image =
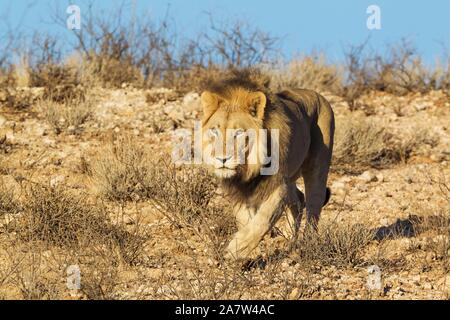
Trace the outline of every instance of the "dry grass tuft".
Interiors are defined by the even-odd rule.
[[[4,214],[12,214],[16,213],[19,209],[19,205],[13,190],[7,186],[2,178],[0,178],[0,217]]]
[[[366,118],[352,117],[338,123],[336,132],[333,163],[333,170],[356,173],[371,167],[376,168],[385,168],[400,162],[405,162],[417,151],[424,145],[435,147],[439,140],[437,136],[424,129],[414,130],[408,137],[401,140],[397,138],[385,128],[370,122]]]
[[[271,70],[268,71],[272,78],[271,83],[272,87],[276,90],[280,90],[287,87],[303,88],[320,91],[336,92],[340,89],[341,81],[339,71],[337,67],[327,63],[324,55],[314,54],[310,56],[306,56],[295,59],[289,62],[285,68],[281,66],[276,68],[275,71]]]
[[[128,230],[120,223],[113,223],[106,207],[90,200],[85,196],[72,192],[63,186],[51,187],[39,184],[31,183],[25,190],[24,200],[22,204],[23,210],[18,222],[18,230],[21,238],[25,241],[41,241],[50,245],[77,250],[96,246],[110,250],[117,251],[124,263],[133,264],[137,262],[148,238],[146,231],[137,222],[132,230]]]
[[[35,100],[35,98],[30,90],[25,90],[17,88],[11,87],[6,87],[4,88],[0,88],[0,105],[3,105],[8,108],[14,110],[20,110],[18,111],[24,110],[28,108],[32,105]]]
[[[167,218],[175,225],[182,228],[188,228],[193,231],[196,236],[208,245],[211,254],[218,259],[222,259],[222,250],[227,240],[235,229],[235,222],[225,201],[216,195],[217,184],[215,180],[204,170],[192,168],[185,168],[182,170],[177,170],[174,166],[164,163],[160,163],[158,170],[154,172],[154,176],[153,181],[157,183],[149,190],[148,197],[157,210]]]
[[[149,155],[145,150],[129,136],[122,136],[105,148],[96,159],[92,161],[90,167],[92,171],[93,178],[97,185],[101,195],[109,200],[126,201],[143,199],[146,195],[147,191],[144,185],[151,184],[150,180],[152,167]]]
[[[303,238],[299,241],[300,261],[312,266],[318,265],[323,266],[330,266],[345,267],[359,265],[362,261],[362,255],[366,246],[373,240],[374,232],[362,225],[356,224],[349,226],[341,226],[334,224],[322,226],[317,233],[311,232],[305,232]]]
[[[422,60],[415,47],[408,41],[404,39],[398,43],[388,46],[387,52],[383,53],[369,50],[367,41],[359,46],[352,46],[346,53],[346,61],[344,65],[344,78],[342,88],[335,93],[341,96],[349,103],[352,110],[356,109],[358,105],[357,99],[362,95],[370,91],[381,91],[401,96],[410,93],[425,93],[435,90],[449,90],[449,80],[450,71],[448,63],[444,64],[440,63],[434,68],[427,67]]]
[[[24,211],[21,217],[22,221],[21,226],[23,229],[21,235],[28,240],[40,240],[53,245],[64,246],[70,247],[79,245],[89,239],[103,237],[110,232],[110,226],[106,223],[109,219],[104,210],[88,202],[87,198],[82,196],[76,195],[61,187],[55,188],[38,184],[32,184],[26,188],[26,194],[24,204]]]
[[[72,133],[75,133],[80,130],[83,124],[91,117],[94,104],[93,97],[89,96],[84,98],[78,98],[68,99],[58,102],[53,99],[41,99],[38,103],[38,108],[43,115],[45,119],[53,128],[57,134],[68,130]]]
[[[83,83],[95,83],[103,87],[112,88],[119,88],[126,84],[131,84],[134,86],[139,87],[143,85],[143,76],[139,69],[133,63],[130,59],[120,60],[112,57],[100,56],[97,55],[83,61],[82,73]]]
[[[358,171],[367,167],[383,167],[400,162],[403,156],[398,146],[396,146],[392,135],[387,132],[384,128],[371,123],[364,119],[352,118],[339,125],[336,133],[333,168],[336,170]]]
[[[220,248],[224,245],[224,241],[231,233],[234,227],[234,220],[216,196],[217,182],[203,169],[186,167],[180,169],[165,161],[156,161],[138,144],[130,137],[121,137],[96,159],[92,164],[93,177],[97,184],[101,195],[110,200],[121,201],[149,201],[157,211],[163,215],[174,225],[180,228],[191,228],[197,236],[213,245],[214,254],[219,255]]]
[[[84,99],[86,89],[81,84],[79,70],[73,66],[66,64],[45,63],[43,62],[32,68],[29,68],[30,86],[33,87],[43,87],[45,91],[43,95],[44,99],[50,99],[56,102],[62,102],[73,99]]]

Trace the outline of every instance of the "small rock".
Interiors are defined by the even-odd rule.
[[[6,91],[2,90],[0,90],[0,102],[3,102],[8,100],[8,95]]]
[[[5,117],[4,119],[4,117],[0,115],[0,127],[3,127],[6,123],[7,121]]]
[[[70,134],[74,134],[76,130],[76,127],[74,126],[70,126],[67,128],[67,132]]]
[[[365,182],[368,183],[372,182],[377,181],[377,177],[370,171],[366,171],[360,175],[359,178],[360,180]]]
[[[384,182],[384,177],[382,173],[378,173],[376,176],[377,180],[380,182]]]
[[[423,288],[427,290],[431,290],[433,289],[433,285],[429,282],[425,282],[423,285]]]
[[[300,290],[298,288],[294,288],[289,295],[289,300],[296,300],[298,299],[300,294]]]
[[[56,142],[53,140],[48,138],[44,138],[42,141],[45,146],[53,148],[56,147]]]
[[[53,188],[57,186],[63,182],[64,182],[65,178],[65,177],[61,175],[59,176],[58,176],[51,178],[50,182],[50,186]]]
[[[184,119],[185,121],[185,117],[182,111],[178,110],[174,110],[169,113],[168,112],[168,117],[176,123],[179,123],[183,122]]]
[[[199,107],[200,105],[200,97],[198,93],[192,92],[184,96],[183,101],[182,103],[184,107],[183,109],[185,110],[192,111]]]
[[[420,284],[421,278],[421,276],[420,275],[416,275],[412,277],[412,279],[415,285],[416,285]]]
[[[346,186],[344,182],[340,181],[336,181],[331,185],[331,189],[332,191],[337,193],[345,191]]]
[[[440,161],[444,160],[444,155],[440,154],[431,154],[430,159],[431,160],[435,162],[442,162]]]
[[[124,216],[123,219],[124,224],[129,225],[134,225],[136,221],[131,217],[127,216]]]
[[[446,275],[437,281],[437,285],[444,293],[449,294],[450,294],[450,275]]]

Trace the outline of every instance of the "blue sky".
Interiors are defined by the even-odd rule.
[[[169,6],[171,16],[175,18],[176,29],[182,34],[189,36],[208,26],[207,12],[211,12],[221,20],[245,19],[253,25],[275,36],[282,37],[281,49],[286,58],[295,54],[308,53],[314,50],[323,50],[332,61],[342,59],[343,50],[350,44],[360,44],[370,36],[370,44],[372,48],[384,51],[387,43],[395,42],[405,37],[414,43],[425,60],[430,63],[443,54],[446,48],[450,51],[450,1],[446,0],[413,1],[407,0],[280,0],[276,1],[262,0],[130,0],[124,2],[135,3],[136,12],[151,20],[157,20],[164,16]],[[86,2],[82,0],[65,1],[49,0],[1,0],[0,13],[0,34],[5,31],[7,22],[15,29],[20,22],[21,27],[29,31],[36,30],[44,32],[55,29],[49,22],[51,9],[58,2],[60,9],[58,14],[66,18],[65,8],[67,3],[80,5],[82,15]],[[373,3],[381,8],[381,30],[368,30],[366,26],[367,15],[366,8]],[[107,11],[123,2],[113,0],[95,0],[96,9]],[[130,17],[133,8],[129,4],[123,11],[124,19]],[[60,30],[62,36],[70,38],[70,31]]]

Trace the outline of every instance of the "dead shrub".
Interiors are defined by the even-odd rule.
[[[209,242],[217,249],[223,245],[224,238],[229,236],[234,225],[234,221],[220,200],[216,196],[217,183],[205,170],[190,167],[178,168],[166,161],[156,160],[145,152],[143,148],[131,138],[127,136],[118,139],[92,163],[92,170],[94,179],[97,183],[100,193],[109,200],[124,201],[148,201],[174,225],[180,228],[190,228],[204,240],[206,236]]]
[[[426,202],[418,202],[413,205],[417,213],[421,215],[414,225],[417,232],[425,236],[425,240],[420,247],[424,250],[433,253],[434,259],[441,263],[442,266],[446,272],[450,272],[450,218],[448,214],[450,207],[450,183],[444,174],[440,174],[437,178],[435,175],[431,174],[428,178],[430,185],[437,186],[439,190],[436,195],[438,200]]]
[[[337,126],[334,153],[333,166],[334,170],[353,171],[357,172],[368,167],[374,167],[378,168],[388,166],[399,162],[404,158],[399,147],[394,140],[392,135],[383,128],[361,118],[351,118]]]
[[[296,88],[304,88],[318,91],[337,92],[341,85],[341,81],[338,67],[328,64],[323,54],[311,54],[313,55],[296,58],[289,62],[286,67],[275,67],[275,71],[268,70],[272,80],[271,83],[275,90],[280,90],[287,87]]]
[[[92,161],[91,166],[93,177],[97,184],[100,194],[109,200],[126,201],[142,199],[146,197],[147,191],[144,185],[152,185],[150,180],[152,177],[150,173],[152,169],[150,162],[151,159],[145,149],[129,136],[121,136],[102,151],[98,157]]]
[[[58,102],[51,98],[38,100],[38,109],[43,115],[45,119],[53,128],[57,134],[58,134],[69,129],[74,133],[80,130],[82,126],[89,118],[92,114],[94,101],[91,95],[87,96],[89,97],[81,98],[66,99]]]
[[[199,92],[203,90],[209,83],[215,82],[223,78],[229,72],[229,68],[214,65],[202,66],[198,65],[194,65],[189,68],[183,72],[178,75],[169,77],[164,81],[163,85],[175,88],[179,94],[184,94],[192,91]]]
[[[110,251],[99,248],[88,248],[85,253],[78,256],[78,261],[82,275],[81,286],[80,291],[90,300],[106,300],[117,299],[117,289],[120,283],[119,279],[120,279],[119,265],[117,259],[112,255]]]
[[[7,265],[9,265],[8,277],[6,282],[11,286],[21,295],[22,299],[29,300],[52,300],[61,298],[60,294],[65,289],[61,283],[61,273],[48,266],[50,262],[49,256],[43,254],[44,248],[35,243],[31,244],[24,244],[9,240],[7,250]]]
[[[363,44],[356,46],[351,46],[346,53],[346,60],[344,66],[344,77],[343,86],[336,93],[342,96],[349,104],[352,110],[358,107],[357,100],[361,95],[370,91],[382,91],[397,95],[404,95],[408,93],[426,93],[433,90],[444,89],[448,89],[448,81],[449,69],[438,65],[434,68],[425,66],[415,47],[408,41],[404,39],[397,44],[392,44],[388,46],[388,50],[384,53],[376,52],[369,50],[367,39]]]
[[[425,251],[429,251],[433,253],[436,260],[440,261],[446,270],[450,272],[450,219],[448,215],[444,212],[426,217],[422,222],[417,228],[422,232],[427,231],[431,236],[426,237],[426,242],[424,248]],[[447,209],[449,208],[447,205]]]
[[[29,69],[30,82],[30,86],[35,87],[44,87],[43,99],[50,99],[56,102],[61,102],[74,99],[83,100],[85,95],[85,88],[80,85],[80,76],[78,70],[72,66],[62,64],[42,63]]]
[[[122,224],[114,224],[111,220],[107,209],[103,206],[93,202],[83,195],[76,195],[63,187],[51,187],[39,184],[32,184],[26,188],[26,192],[22,215],[20,216],[19,229],[20,237],[26,241],[42,241],[48,244],[65,248],[82,249],[87,246],[97,246],[118,252],[120,257],[128,264],[134,264],[141,254],[148,236],[138,223],[134,228],[128,232]]]
[[[182,228],[189,228],[202,241],[208,244],[211,254],[216,258],[220,260],[222,257],[222,251],[223,247],[235,228],[235,222],[226,201],[216,194],[217,184],[215,180],[203,169],[187,167],[181,169],[177,169],[172,165],[163,161],[156,164],[152,180],[153,184],[151,189],[147,189],[148,193],[147,197],[157,210],[176,226]]]
[[[374,234],[370,229],[362,225],[358,224],[348,226],[332,224],[322,226],[317,233],[313,232],[305,232],[299,243],[300,262],[313,266],[317,265],[324,266],[332,266],[343,267],[356,266],[362,262],[362,256],[364,248],[372,241]]]
[[[30,90],[14,88],[12,87],[6,87],[2,89],[0,87],[0,105],[4,105],[6,107],[10,109],[19,111],[24,110],[30,107],[34,102],[36,98]]]
[[[4,214],[13,214],[19,211],[20,209],[19,205],[14,192],[11,188],[6,185],[3,179],[4,178],[0,178],[0,217]]]
[[[80,70],[75,64],[65,63],[62,57],[62,46],[59,38],[46,34],[35,33],[31,43],[31,49],[25,59],[26,63],[25,70],[27,74],[30,87],[44,87],[43,99],[51,99],[58,102],[70,99],[84,99],[85,89],[81,84],[80,79]]]
[[[385,168],[401,162],[406,163],[411,157],[420,153],[423,147],[433,148],[437,146],[440,138],[425,128],[420,128],[414,129],[400,137],[393,134],[386,128],[379,124],[373,123],[365,118],[354,116],[338,122],[337,126],[333,156],[333,170],[351,173],[359,173],[365,169],[370,168]]]
[[[129,59],[121,60],[109,57],[93,56],[83,63],[83,79],[95,77],[95,80],[91,79],[87,80],[90,82],[96,82],[103,87],[118,88],[122,87],[125,84],[132,84],[135,86],[142,86],[143,82],[143,78],[139,69]]]
[[[214,197],[217,185],[213,178],[205,171],[201,169],[188,168],[184,168],[180,170],[176,169],[174,165],[169,164],[164,161],[158,161],[154,167],[152,174],[151,185],[144,185],[149,198],[154,200],[166,211],[175,214],[182,214],[186,222],[192,223],[196,216],[202,211],[206,209]]]
[[[15,67],[11,65],[6,66],[2,67],[0,61],[0,90],[5,90],[8,88],[13,88],[17,85],[17,80],[15,76]]]
[[[61,187],[53,188],[49,186],[37,184],[32,184],[26,188],[26,200],[23,204],[24,208],[21,226],[22,230],[21,235],[25,240],[40,240],[54,245],[65,246],[77,246],[85,240],[103,236],[108,233],[109,229],[107,224],[108,218],[105,211],[96,206],[89,203],[85,197],[76,196],[67,190]]]

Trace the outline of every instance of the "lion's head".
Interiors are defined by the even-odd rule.
[[[204,161],[208,167],[215,175],[222,179],[240,178],[242,181],[246,181],[258,174],[266,149],[261,137],[261,130],[263,126],[264,111],[267,103],[266,95],[260,91],[254,91],[238,86],[228,88],[219,93],[207,91],[203,92],[201,99],[203,110],[203,118],[202,122],[203,136],[202,144]]]

